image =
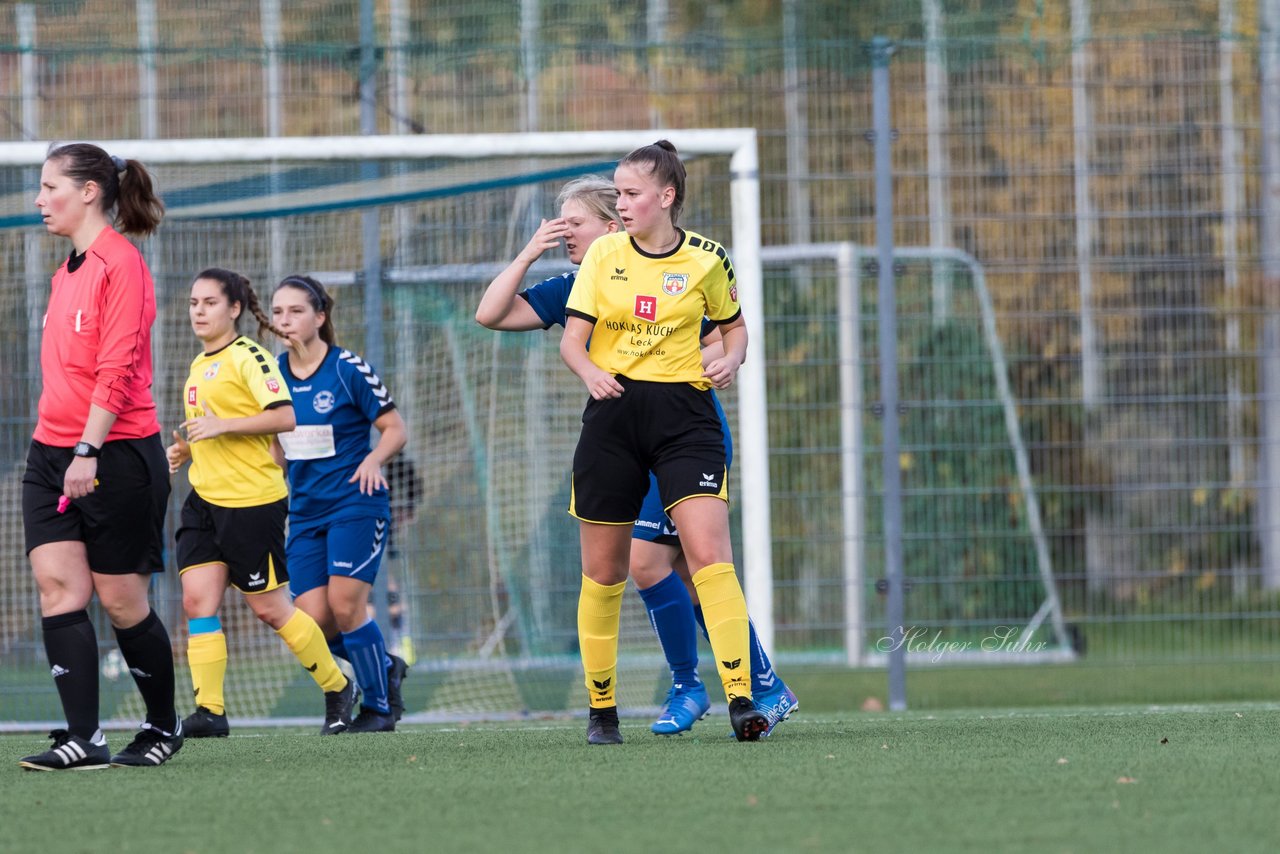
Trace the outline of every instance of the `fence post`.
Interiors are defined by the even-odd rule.
[[[897,347],[897,323],[894,274],[893,201],[889,65],[894,49],[893,43],[883,36],[872,39],[875,196],[878,272],[878,300],[880,389],[882,414],[884,552],[887,583],[886,628],[890,636],[901,633],[902,643],[893,644],[889,653],[888,679],[889,709],[895,711],[906,710],[905,666],[907,630],[904,621],[904,584],[903,573],[901,479],[899,453],[899,417]]]
[[[1280,497],[1276,494],[1280,481],[1280,392],[1280,236],[1280,0],[1264,0],[1259,7],[1259,47],[1262,148],[1262,233],[1260,241],[1264,282],[1263,329],[1259,369],[1262,394],[1260,404],[1261,443],[1257,532],[1261,545],[1263,587],[1267,589],[1280,589]]]

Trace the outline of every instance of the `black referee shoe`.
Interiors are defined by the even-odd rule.
[[[623,738],[620,732],[616,706],[598,709],[590,708],[587,736],[587,742],[592,745],[619,744],[623,743]]]
[[[167,734],[148,723],[144,723],[138,734],[128,746],[111,758],[110,763],[112,767],[154,767],[164,764],[182,747],[184,740],[181,723],[177,732],[171,735]]]
[[[347,679],[345,686],[339,691],[328,692],[324,693],[326,710],[324,723],[320,732],[321,735],[334,735],[346,732],[352,721],[352,710],[356,703],[358,696],[356,686],[353,680]]]
[[[55,729],[48,734],[53,740],[52,748],[44,752],[28,756],[20,760],[20,766],[27,770],[40,771],[85,770],[96,770],[108,768],[110,763],[110,753],[105,739],[99,734],[99,741],[95,742],[73,735],[64,729]]]
[[[196,711],[182,721],[181,730],[184,737],[192,738],[228,737],[229,733],[229,725],[226,714],[214,713],[204,706],[198,706]]]
[[[732,729],[738,741],[757,741],[769,728],[768,721],[764,714],[758,711],[751,699],[739,696],[733,698],[729,704],[729,713]]]

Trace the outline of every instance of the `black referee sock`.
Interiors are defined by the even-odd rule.
[[[168,733],[173,733],[178,725],[175,704],[175,686],[174,663],[169,634],[153,609],[144,620],[130,628],[114,628],[121,653],[145,702],[147,723]]]
[[[92,739],[99,728],[99,671],[97,643],[94,629],[85,609],[69,613],[42,618],[43,640],[70,734],[86,739]]]

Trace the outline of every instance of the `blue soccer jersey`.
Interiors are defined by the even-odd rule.
[[[518,294],[526,300],[543,323],[545,330],[555,325],[566,326],[566,307],[576,276],[576,272],[569,272],[545,280]]]
[[[389,517],[388,495],[385,488],[366,496],[350,479],[371,448],[371,426],[378,417],[395,407],[389,392],[372,367],[359,356],[347,350],[330,346],[318,369],[307,378],[296,377],[290,370],[287,353],[278,356],[280,369],[293,397],[297,425],[294,431],[278,435],[287,459],[287,471],[290,487],[290,521],[293,526],[324,522],[337,517],[368,516]]]

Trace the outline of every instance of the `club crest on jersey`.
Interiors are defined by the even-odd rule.
[[[652,322],[656,321],[656,297],[644,295],[635,295],[634,315],[642,319]]]
[[[187,405],[194,407],[197,405],[197,386],[193,385],[188,387],[187,392]]]
[[[203,375],[205,379],[213,379],[217,374],[221,365],[221,361],[215,361],[206,369]]]
[[[313,399],[313,408],[319,414],[325,414],[329,412],[334,408],[335,402],[335,396],[331,391],[323,390],[316,393]]]
[[[683,293],[686,289],[688,282],[689,274],[679,273],[663,273],[662,291],[669,296],[675,296]]]
[[[269,377],[264,381],[267,388],[271,393],[275,394],[280,391],[280,383],[275,378]]]

